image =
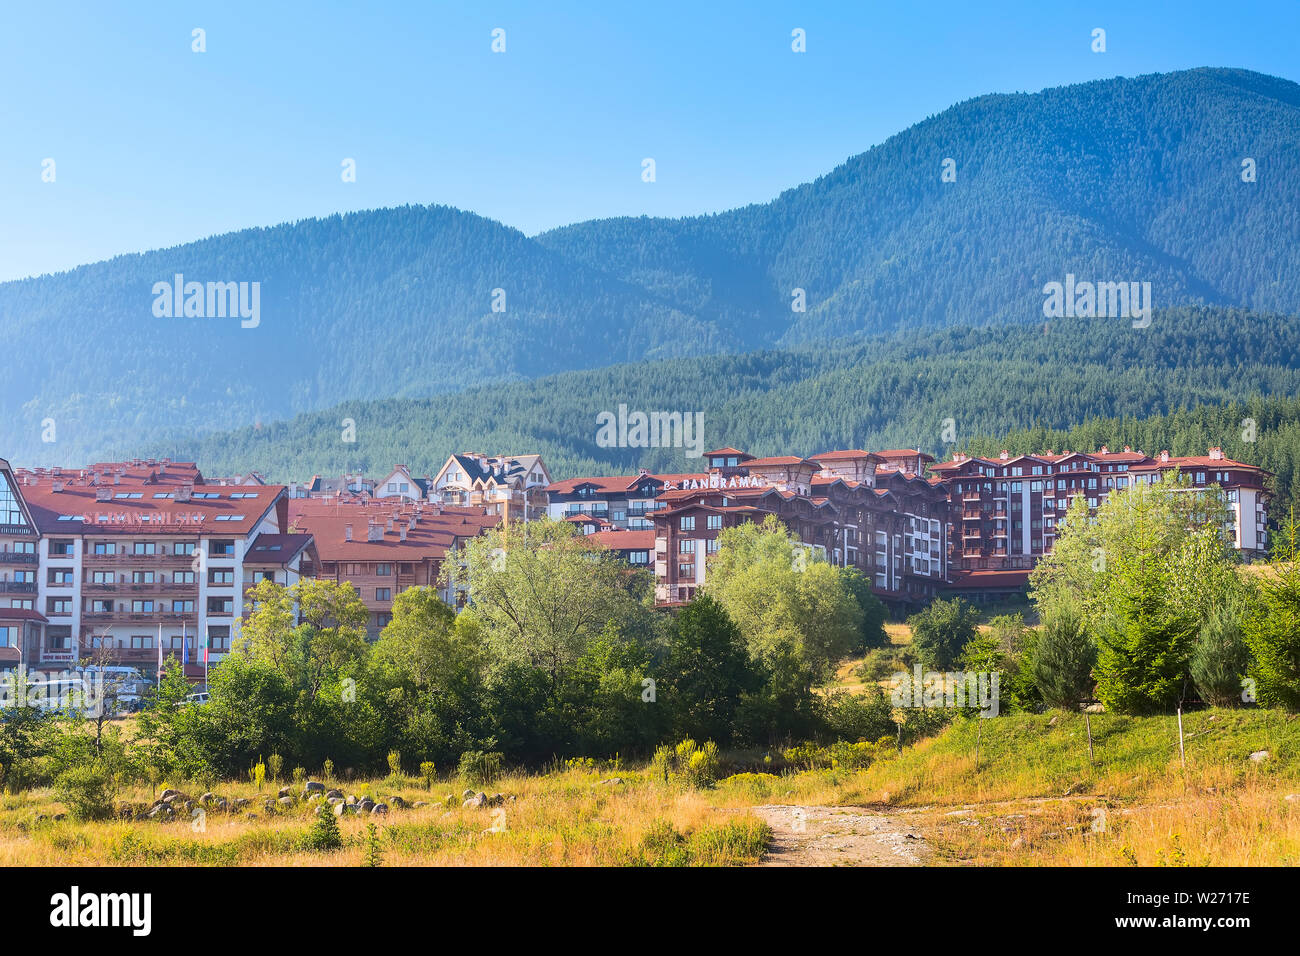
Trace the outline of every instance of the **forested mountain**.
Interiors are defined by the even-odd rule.
[[[1072,273],[1084,280],[1149,281],[1158,307],[1201,301],[1295,314],[1300,301],[1300,85],[1240,70],[1199,70],[1087,83],[1028,95],[991,95],[964,102],[889,139],[816,181],[785,192],[772,202],[712,216],[676,220],[616,219],[578,224],[541,235],[539,242],[668,298],[684,311],[794,343],[898,327],[1041,319],[1044,284]],[[806,290],[807,312],[792,313],[792,289]],[[1258,180],[1244,183],[1242,161],[1254,159]],[[940,179],[944,159],[954,160],[955,182]]]
[[[1261,437],[1254,449],[1238,443],[1244,413],[1200,411],[1197,428],[1136,423],[1186,408],[1250,403],[1256,396],[1289,397],[1300,391],[1300,321],[1213,306],[1157,312],[1149,329],[1135,329],[1124,320],[1058,320],[1044,325],[889,333],[835,350],[792,350],[666,360],[577,372],[420,399],[356,402],[259,428],[119,450],[198,460],[210,475],[258,468],[280,482],[357,468],[377,477],[400,461],[418,473],[432,473],[451,452],[541,453],[555,477],[626,472],[642,466],[661,471],[697,470],[702,462],[679,449],[602,448],[597,445],[597,415],[625,403],[629,410],[703,412],[702,451],[730,444],[757,454],[811,454],[837,448],[919,447],[944,458],[956,448],[993,451],[1007,446],[987,436],[1017,431],[1017,446],[1061,447],[1067,443],[1065,429],[1085,421],[1089,430],[1068,438],[1078,446],[1136,444],[1148,451],[1201,452],[1211,443],[1252,462],[1273,439]],[[1264,463],[1290,481],[1289,455],[1300,455],[1300,402],[1257,413],[1259,428],[1287,446]],[[355,422],[355,443],[344,442],[343,420]],[[1094,419],[1122,418],[1123,428]]]
[[[21,463],[88,460],[118,449],[139,450],[164,431],[187,439],[209,430],[239,428],[357,399],[432,396],[442,391],[630,362],[810,345],[818,355],[771,354],[603,372],[551,382],[576,387],[634,380],[683,408],[701,387],[723,406],[810,371],[826,389],[838,373],[848,381],[871,356],[851,349],[819,354],[830,341],[891,330],[1042,321],[1042,284],[1071,272],[1084,279],[1149,281],[1157,307],[1202,301],[1300,315],[1300,85],[1234,69],[1194,71],[1092,83],[1031,94],[986,96],[960,104],[768,203],[718,215],[677,220],[625,219],[582,224],[531,238],[503,225],[446,207],[403,207],[253,229],[0,286],[0,336],[12,365],[0,384],[0,452]],[[233,318],[158,318],[152,286],[179,273],[198,282],[261,282],[260,325],[246,330]],[[497,395],[571,398],[511,387],[481,391],[483,435],[531,436],[532,405],[514,411],[496,404]],[[885,388],[863,422],[893,421],[895,393]],[[916,371],[940,382],[957,353],[940,349],[937,365]],[[774,446],[792,436],[774,411],[775,433],[752,433]],[[943,403],[937,392],[913,390],[929,416]],[[907,355],[908,338],[871,344],[889,355]],[[1242,158],[1257,160],[1258,182],[1241,182]],[[807,291],[807,312],[791,310],[793,288]],[[940,182],[941,162],[956,162],[956,182]],[[698,369],[737,378],[700,383]],[[492,312],[495,289],[505,290],[505,312]],[[46,419],[53,419],[55,444],[41,443]],[[557,444],[572,440],[561,423],[553,428]],[[597,461],[577,444],[572,461]]]

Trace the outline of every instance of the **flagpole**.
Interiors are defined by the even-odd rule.
[[[163,668],[163,645],[162,626],[160,621],[158,628],[158,650],[157,675],[157,682],[159,689],[161,686],[161,676]]]

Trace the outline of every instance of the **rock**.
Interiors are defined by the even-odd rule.
[[[235,798],[231,804],[232,809],[236,811],[240,810],[249,805],[252,801],[248,798]]]
[[[279,797],[277,802],[282,806],[289,808],[293,807],[295,802],[292,796]]]
[[[488,799],[488,805],[492,807],[502,806],[505,802],[505,797],[500,793],[496,793],[489,798]]]
[[[625,781],[619,777],[613,777],[600,781],[600,785],[604,786],[607,785],[622,785]]]
[[[306,781],[304,788],[304,793],[318,792],[323,793],[327,790],[324,784],[314,781]]]
[[[391,807],[397,809],[407,808],[408,804],[406,800],[399,795],[395,795],[389,798],[388,803]]]
[[[466,789],[462,794],[462,799],[470,799],[475,795],[475,791],[471,789]]]
[[[287,786],[281,788],[278,792],[278,798],[292,797],[292,788]]]
[[[485,794],[479,793],[467,799],[462,803],[462,807],[476,809],[487,806],[488,799]]]
[[[207,805],[215,802],[219,799],[214,792],[209,791],[202,794],[199,799],[202,804]]]
[[[55,821],[61,821],[66,819],[66,813],[55,813],[52,818]]]
[[[350,805],[355,805],[358,801],[356,795],[348,795],[345,800],[346,803]]]
[[[1048,726],[1055,726],[1057,722],[1058,718],[1057,716],[1053,716],[1048,722]]]
[[[1283,798],[1288,802],[1293,802],[1300,801],[1300,794],[1288,794]]]
[[[372,807],[370,811],[372,815],[387,815],[389,812],[389,807],[383,803],[377,803]]]
[[[429,806],[429,803],[426,801],[416,801],[410,805],[413,808],[420,808]]]
[[[158,799],[165,802],[171,798],[180,795],[180,791],[172,789],[165,789]]]
[[[333,811],[335,815],[340,817],[344,815],[347,811],[350,805],[340,801],[333,803]]]
[[[367,813],[371,811],[376,804],[370,797],[364,798],[356,805],[359,812]]]
[[[340,797],[330,797],[325,799],[330,805],[335,807],[345,805],[344,800]]]
[[[1261,763],[1270,758],[1270,753],[1266,750],[1261,750],[1259,751],[1253,752],[1249,755],[1249,759],[1254,762]]]
[[[250,822],[258,819],[258,815],[256,812],[247,814],[247,818]]]
[[[155,820],[169,820],[174,816],[174,812],[168,804],[153,807],[148,813],[147,818]]]
[[[1103,704],[1099,703],[1091,704],[1084,708],[1084,712],[1091,714],[1105,713],[1105,708]]]
[[[325,793],[326,799],[332,799],[334,798],[343,799],[343,793],[337,789],[331,789]]]

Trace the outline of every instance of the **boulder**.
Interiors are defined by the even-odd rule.
[[[370,811],[372,815],[387,815],[389,812],[389,807],[383,803],[377,803],[372,807]]]
[[[252,801],[248,798],[235,798],[231,803],[232,810],[237,811],[247,807]]]
[[[462,803],[462,807],[475,809],[482,808],[488,805],[488,798],[484,793],[480,792],[468,798]]]
[[[199,802],[205,805],[208,805],[214,803],[219,799],[215,793],[211,791],[209,791],[202,794],[199,798]]]
[[[281,788],[277,793],[278,798],[292,797],[292,792],[293,792],[291,787],[286,786]]]
[[[463,800],[472,798],[475,794],[475,791],[472,789],[466,789],[461,795]]]
[[[172,797],[180,795],[180,791],[173,789],[165,789],[158,799],[165,802],[169,800]]]
[[[284,807],[289,808],[293,807],[295,802],[292,796],[286,796],[278,798],[278,804]]]
[[[327,789],[324,784],[314,781],[306,781],[304,788],[305,793],[317,792],[324,793]]]
[[[420,808],[429,806],[429,803],[426,801],[416,801],[410,805],[413,808]]]
[[[399,795],[389,797],[388,804],[395,809],[401,809],[407,807],[408,805],[407,801]]]
[[[1258,763],[1262,763],[1270,758],[1270,752],[1266,750],[1259,750],[1261,751],[1252,752],[1249,756],[1250,760]]]
[[[496,793],[488,798],[488,806],[495,807],[503,805],[505,802],[505,797],[500,793]]]
[[[604,786],[607,785],[622,785],[625,781],[620,777],[613,777],[600,781],[600,785]]]
[[[164,821],[169,820],[174,816],[174,812],[168,804],[163,804],[154,807],[148,812],[147,817],[153,820]]]
[[[341,801],[339,801],[333,804],[333,811],[336,816],[342,817],[349,808],[351,806]]]
[[[326,799],[332,799],[334,798],[343,799],[343,792],[337,789],[331,789],[325,793]]]
[[[329,797],[325,799],[330,805],[335,807],[339,806],[344,805],[344,800],[340,797]]]

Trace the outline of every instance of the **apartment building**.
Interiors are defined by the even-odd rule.
[[[29,652],[40,647],[47,619],[36,608],[39,574],[39,531],[9,463],[0,458],[0,671],[12,670],[25,663]]]
[[[716,553],[722,529],[774,515],[801,541],[834,564],[857,567],[867,575],[882,598],[900,604],[919,603],[933,597],[946,578],[946,492],[936,484],[882,456],[861,450],[832,451],[809,458],[786,456],[760,458],[730,447],[707,452],[705,472],[656,476],[645,471],[632,476],[577,478],[551,484],[549,512],[554,519],[571,521],[634,564],[649,562],[655,574],[657,603],[674,604],[690,600],[705,582],[709,555]],[[653,555],[646,554],[651,539]]]
[[[283,565],[272,557],[284,552],[285,542],[275,540],[286,532],[288,496],[281,485],[208,486],[193,464],[138,459],[129,462],[99,463],[85,470],[53,469],[19,470],[14,477],[39,534],[37,581],[32,608],[47,619],[39,645],[31,648],[25,662],[32,668],[62,668],[90,659],[132,666],[152,675],[161,656],[180,658],[184,647],[187,674],[201,677],[204,642],[214,662],[229,654],[243,610],[243,591],[257,575],[280,574],[286,582],[296,577],[309,545],[300,541]]]
[[[380,501],[293,499],[288,504],[293,532],[312,537],[314,551],[302,568],[304,576],[352,584],[369,611],[367,630],[373,640],[391,618],[394,598],[412,586],[439,587],[439,576],[448,552],[503,520],[483,507],[473,508],[444,507],[399,499]],[[438,590],[444,601],[456,606],[460,599],[450,586]]]
[[[1163,451],[1155,458],[1126,446],[1116,453],[1104,446],[1096,453],[1067,452],[1012,456],[1005,452],[995,459],[954,455],[952,460],[930,466],[930,473],[942,483],[949,500],[950,562],[954,569],[968,573],[1014,571],[1026,572],[1053,547],[1058,530],[1073,498],[1082,496],[1094,512],[1112,490],[1126,488],[1137,482],[1155,483],[1165,471],[1178,471],[1196,488],[1219,487],[1224,492],[1232,517],[1230,530],[1236,547],[1247,557],[1263,556],[1268,549],[1267,516],[1270,474],[1263,469],[1224,457],[1220,448],[1212,447],[1205,456],[1177,457]]]
[[[507,522],[517,520],[536,520],[546,513],[551,476],[540,456],[534,454],[514,456],[490,456],[480,453],[453,454],[433,478],[430,499],[447,506],[481,508]]]

